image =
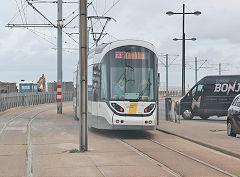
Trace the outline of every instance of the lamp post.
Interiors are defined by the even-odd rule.
[[[183,25],[182,29],[183,27],[182,39],[180,39],[174,38],[173,40],[175,41],[182,40],[182,96],[186,95],[185,94],[185,42],[186,40],[190,40],[195,41],[196,39],[197,38],[186,39],[185,36],[185,14],[192,14],[198,16],[202,13],[199,11],[197,11],[193,13],[186,13],[185,10],[185,4],[183,4],[183,12],[181,13],[175,13],[170,11],[166,13],[166,14],[170,16],[176,14],[184,15],[183,16]]]

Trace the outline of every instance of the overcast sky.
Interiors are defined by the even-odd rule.
[[[174,42],[172,38],[182,38],[182,15],[167,16],[166,11],[182,12],[182,4],[185,3],[188,12],[200,11],[203,13],[199,16],[191,15],[186,15],[185,32],[188,38],[196,37],[198,41],[186,41],[186,62],[187,66],[186,75],[186,87],[192,87],[195,81],[194,76],[194,58],[197,57],[199,61],[198,67],[206,60],[208,60],[198,72],[198,79],[208,75],[218,75],[218,64],[222,62],[222,74],[240,74],[238,67],[240,63],[240,35],[238,34],[240,30],[240,1],[236,0],[153,0],[111,0],[93,0],[93,6],[89,6],[89,15],[102,15],[111,8],[111,9],[106,15],[114,18],[116,22],[110,21],[105,31],[111,35],[105,37],[101,42],[107,42],[119,39],[137,39],[149,41],[154,44],[157,49],[159,55],[169,54],[169,59],[172,64],[169,68],[169,85],[172,87],[181,87],[181,56],[182,46],[181,41]],[[20,28],[9,29],[4,26],[9,23],[48,23],[28,6],[26,6],[25,0],[6,0],[1,2],[0,11],[0,81],[18,82],[22,79],[36,82],[42,74],[45,74],[47,81],[55,81],[57,76],[56,61],[56,29],[45,28],[19,29]],[[72,81],[74,69],[78,59],[77,42],[77,35],[71,35],[74,41],[64,34],[63,73],[63,81]],[[57,11],[56,4],[41,4],[37,3],[33,4],[55,24]],[[73,18],[77,13],[78,4],[64,4],[64,14],[65,24]],[[165,62],[165,58],[160,56],[159,69],[161,76],[161,86],[165,86],[165,68],[161,63]],[[64,31],[68,33],[78,31],[75,27],[78,25],[75,19]],[[101,29],[101,25],[96,22],[95,29],[96,31]],[[112,8],[112,4],[119,2]],[[21,10],[23,6],[24,11]]]

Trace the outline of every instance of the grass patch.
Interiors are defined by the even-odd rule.
[[[80,151],[77,149],[72,149],[68,152],[73,153],[78,153]]]

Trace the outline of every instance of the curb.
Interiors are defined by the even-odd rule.
[[[240,154],[235,153],[222,148],[217,147],[209,144],[207,144],[203,142],[196,140],[180,135],[179,135],[175,133],[170,132],[159,128],[155,129],[164,133],[179,137],[181,138],[189,141],[200,145],[220,152],[236,158],[240,159]]]

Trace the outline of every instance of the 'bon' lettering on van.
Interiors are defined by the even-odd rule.
[[[231,84],[223,83],[225,84],[215,84],[215,88],[214,92],[227,92],[228,95],[231,90],[234,92],[239,92],[240,90],[240,83],[237,84],[236,80],[233,85]]]

